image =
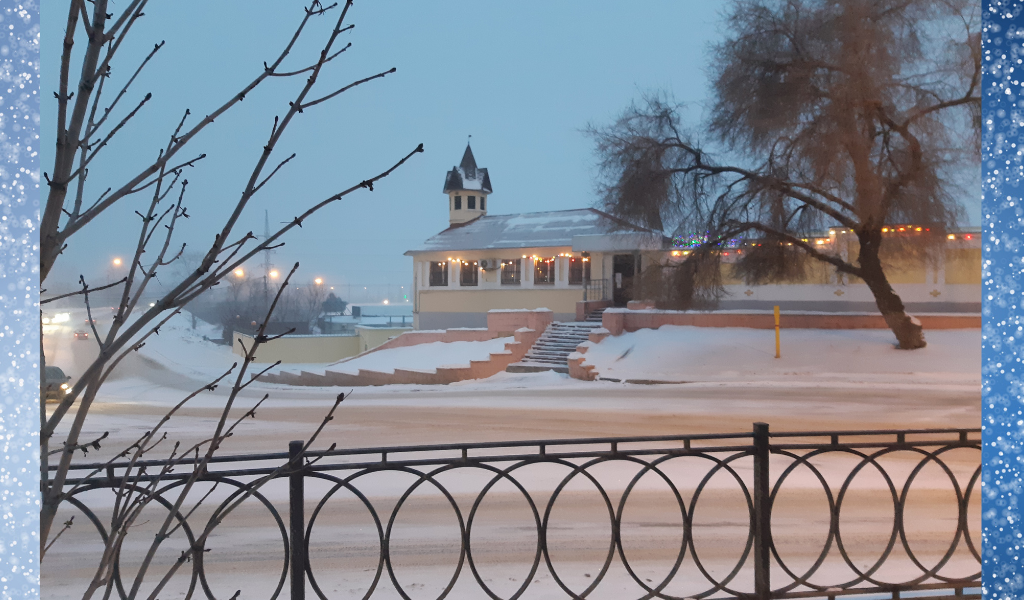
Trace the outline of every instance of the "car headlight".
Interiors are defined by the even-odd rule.
[[[60,388],[65,391],[66,391],[70,390],[70,386],[66,383],[62,384],[61,384]]]

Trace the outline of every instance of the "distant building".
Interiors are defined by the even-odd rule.
[[[349,305],[344,313],[326,313],[320,316],[317,323],[322,334],[355,334],[358,327],[381,328],[411,328],[413,324],[413,314],[412,305],[407,303],[399,304],[357,304]]]
[[[447,173],[443,190],[448,197],[450,227],[405,253],[414,259],[413,313],[417,330],[462,327],[485,327],[487,310],[551,308],[556,320],[575,320],[577,301],[610,299],[623,307],[632,297],[632,281],[648,255],[664,256],[669,240],[660,233],[637,227],[594,208],[488,216],[489,197],[493,190],[487,169],[478,167],[468,144],[460,164]]]

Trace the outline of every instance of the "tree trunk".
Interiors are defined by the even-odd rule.
[[[908,350],[926,347],[922,326],[919,321],[906,313],[904,305],[887,280],[879,258],[880,245],[882,240],[881,231],[876,228],[867,228],[857,233],[860,244],[858,260],[863,274],[863,279],[873,294],[878,308],[886,322],[898,340],[898,348]]]

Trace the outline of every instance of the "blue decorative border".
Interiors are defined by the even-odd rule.
[[[1024,481],[1024,406],[1021,399],[1022,381],[1020,350],[1023,336],[1021,284],[1016,276],[1024,270],[1024,254],[1022,246],[1024,215],[1020,186],[1024,175],[1024,99],[1020,81],[1024,75],[1024,17],[1020,0],[985,0],[983,4],[983,60],[982,157],[983,203],[983,311],[982,366],[983,462],[982,537],[984,565],[983,589],[986,600],[1009,600],[1024,597],[1024,531],[1019,498]]]
[[[1022,380],[1016,369],[1024,370],[1019,353],[1023,287],[1014,275],[1024,270],[1024,208],[1019,186],[1024,176],[1024,161],[1017,150],[1024,149],[1024,96],[1014,78],[1024,78],[1024,21],[1019,0],[983,0],[984,95],[983,104],[983,374],[983,510],[984,588],[986,600],[1007,600],[1024,597],[1024,531],[1019,496],[1024,485],[1024,405],[1021,400]],[[38,282],[37,231],[40,201],[38,152],[39,104],[39,21],[37,0],[24,0],[18,5],[6,2],[0,12],[0,47],[8,51],[0,54],[0,149],[6,157],[0,169],[0,351],[4,357],[0,385],[0,505],[2,512],[0,528],[0,598],[30,598],[39,596],[37,435],[38,411]]]
[[[0,364],[0,443],[3,449],[0,469],[0,598],[31,598],[39,596],[38,525],[39,497],[38,464],[39,383],[38,276],[38,228],[40,199],[39,176],[39,10],[36,0],[25,0],[19,4],[5,1],[0,9],[0,152],[5,155],[0,167],[0,307]]]

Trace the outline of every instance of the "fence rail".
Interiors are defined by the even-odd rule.
[[[291,599],[356,597],[519,598],[534,588],[545,597],[694,598],[980,598],[980,554],[975,540],[980,512],[980,429],[770,432],[767,424],[757,423],[749,433],[544,440],[350,449],[302,453],[301,442],[292,442],[288,452],[214,457],[201,480],[233,490],[209,519],[240,494],[252,491],[252,501],[268,510],[281,572],[266,597],[279,598],[288,580]],[[161,481],[154,499],[162,506],[191,473],[153,474],[162,461],[140,461],[129,474],[128,463],[75,465],[68,486],[79,486],[67,501],[86,515],[105,540],[105,527],[88,502],[87,495],[129,483]],[[324,569],[322,563],[350,553],[345,541],[329,540],[338,547],[324,551],[320,538],[342,532],[369,562],[364,581],[342,592],[333,591],[346,564]],[[416,527],[434,532],[421,541],[416,559],[405,560],[398,533],[409,517],[423,520]],[[253,481],[289,464],[274,483],[287,481],[287,526],[269,483],[255,492]],[[197,551],[187,597],[197,591],[197,580],[207,598],[217,597],[208,581],[211,559]],[[176,515],[189,542],[200,514],[182,506]],[[438,588],[424,597],[423,584],[400,584],[404,567]],[[363,527],[346,528],[335,522],[354,511],[363,515]],[[451,564],[431,571],[422,565],[446,556]],[[500,590],[492,565],[510,569]],[[436,540],[438,530],[456,541],[445,547]],[[231,552],[232,539],[225,534],[215,542]],[[521,521],[509,524],[516,507]],[[437,524],[445,513],[449,530]],[[318,537],[318,521],[328,532]],[[579,539],[566,543],[567,531]],[[500,526],[487,525],[495,514]],[[569,515],[572,527],[559,525]],[[120,580],[115,589],[126,598]]]
[[[589,279],[584,281],[584,301],[598,301],[611,299],[610,292],[611,288],[608,279]]]

